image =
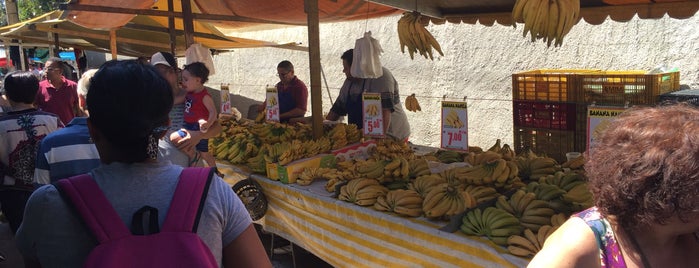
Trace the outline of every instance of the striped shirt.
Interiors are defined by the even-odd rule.
[[[43,139],[37,155],[36,168],[34,174],[34,182],[40,184],[46,184],[51,183],[63,178],[86,173],[98,166],[100,162],[98,153],[95,145],[91,142],[87,126],[85,117],[75,117],[66,127],[50,134]]]

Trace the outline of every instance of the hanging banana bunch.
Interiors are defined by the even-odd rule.
[[[512,13],[514,22],[524,23],[523,37],[530,33],[532,42],[542,38],[549,48],[553,42],[555,46],[561,46],[564,37],[578,21],[580,13],[580,0],[516,0]]]
[[[405,48],[406,46],[411,59],[414,59],[414,54],[418,53],[426,58],[433,60],[433,54],[432,49],[434,48],[440,55],[444,56],[440,45],[428,30],[424,26],[420,21],[422,15],[418,12],[414,11],[412,12],[405,12],[399,21],[397,29],[402,53],[405,53]]]
[[[421,111],[421,108],[416,98],[415,94],[412,94],[405,98],[405,106],[408,111],[414,112]]]

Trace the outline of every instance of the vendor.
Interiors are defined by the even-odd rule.
[[[278,93],[279,114],[280,122],[284,123],[289,122],[293,122],[303,118],[307,110],[307,106],[308,90],[305,84],[295,75],[293,65],[289,60],[284,60],[278,64],[277,71],[280,81],[275,85]],[[262,112],[266,107],[266,99],[265,102],[257,108],[258,112]]]
[[[368,93],[380,93],[381,97],[383,121],[383,125],[387,135],[399,140],[407,140],[410,134],[410,127],[400,102],[398,85],[396,80],[388,69],[382,66],[383,74],[381,77],[373,79],[365,79],[353,77],[350,72],[353,59],[353,48],[343,53],[341,57],[346,78],[341,88],[338,96],[331,109],[325,119],[332,121],[336,121],[342,116],[347,115],[349,124],[355,124],[360,130],[363,126],[362,94],[366,91]]]

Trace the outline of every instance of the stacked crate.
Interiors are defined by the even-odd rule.
[[[513,74],[513,96],[514,148],[518,153],[528,148],[539,154],[545,154],[559,161],[565,161],[565,153],[573,151],[583,152],[587,145],[587,106],[592,104],[600,106],[645,106],[654,105],[662,95],[679,89],[679,72],[655,74],[647,74],[643,71],[562,70],[537,70]]]
[[[576,74],[594,72],[594,70],[536,70],[512,75],[513,87],[514,148],[517,153],[529,149],[538,154],[544,154],[562,162],[565,158],[565,153],[579,150],[576,146],[576,138],[584,127],[583,121],[580,117],[585,115],[586,108],[579,104],[583,96],[577,88]]]

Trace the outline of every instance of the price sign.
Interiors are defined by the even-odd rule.
[[[228,83],[222,83],[221,86],[221,113],[224,114],[231,114],[232,111],[230,98],[229,85]]]
[[[588,117],[587,132],[587,150],[589,150],[590,144],[602,134],[607,128],[611,122],[614,117],[625,111],[625,108],[619,107],[608,107],[592,106],[588,106],[587,117]]]
[[[444,101],[442,104],[442,120],[441,143],[441,148],[464,151],[468,151],[468,140],[467,107],[466,102],[452,102]]]
[[[271,121],[280,122],[279,112],[279,108],[278,93],[276,87],[268,87],[266,90],[266,120]]]
[[[383,115],[381,103],[381,98],[379,93],[364,93],[362,97],[363,101],[363,132],[364,136],[375,137],[384,137],[385,133],[385,130],[383,126]]]

